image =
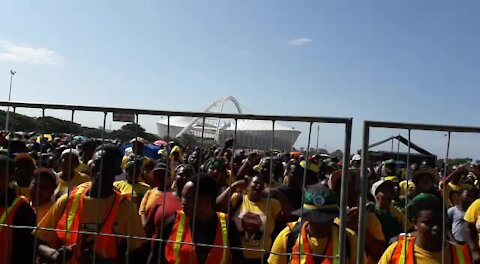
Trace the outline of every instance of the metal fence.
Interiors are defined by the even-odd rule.
[[[434,131],[447,132],[447,138],[445,154],[444,172],[441,179],[445,182],[450,148],[451,133],[480,133],[480,127],[457,126],[445,125],[424,124],[392,122],[372,121],[364,121],[362,142],[361,177],[361,182],[362,182],[359,206],[358,239],[357,252],[362,252],[365,248],[366,220],[366,215],[367,193],[369,189],[368,169],[369,159],[369,148],[370,132],[371,128],[407,129],[408,133],[407,172],[410,166],[410,153],[411,149],[410,145],[411,137],[411,131],[415,130]],[[446,198],[443,194],[443,215],[442,224],[445,228],[446,220]],[[365,260],[359,253],[357,259],[357,264],[363,264]],[[445,243],[443,243],[442,250],[442,263],[445,263],[444,255],[445,247]],[[443,232],[443,241],[446,241],[446,232]],[[409,178],[407,174],[406,180],[408,189]],[[405,206],[408,202],[408,194],[405,204]],[[447,188],[445,184],[443,188]]]
[[[303,122],[308,124],[308,139],[306,151],[306,156],[308,156],[311,145],[312,125],[318,123],[343,124],[344,128],[343,162],[342,173],[343,179],[348,172],[348,165],[349,161],[352,129],[352,118],[321,117],[295,116],[259,115],[197,112],[168,111],[137,109],[106,107],[97,107],[74,105],[51,104],[35,103],[12,102],[0,101],[0,106],[13,108],[13,112],[23,108],[30,109],[41,109],[43,118],[50,110],[61,110],[70,112],[72,125],[75,120],[75,114],[79,112],[94,112],[103,114],[103,121],[102,142],[105,141],[105,131],[107,115],[111,113],[131,114],[135,115],[135,123],[138,124],[139,116],[166,116],[168,124],[170,128],[170,117],[176,116],[189,117],[197,117],[203,119],[203,131],[205,127],[205,118],[233,119],[236,125],[238,120],[262,120],[271,121],[272,127],[272,136],[270,144],[272,150],[275,143],[275,124],[280,121],[295,122]],[[344,179],[341,183],[340,204],[339,252],[339,256],[322,256],[328,258],[338,258],[339,263],[346,263],[346,226],[346,211],[347,191],[348,181]],[[95,236],[95,244],[99,236],[111,236],[127,240],[127,252],[129,251],[130,239],[138,239],[148,241],[155,240],[148,237],[136,237],[129,235],[108,234],[97,232],[88,232],[78,231],[79,234],[91,235]],[[1,224],[1,228],[26,229],[34,230],[41,229],[37,226],[16,226]],[[363,205],[365,201],[366,188],[362,188],[362,196],[360,216],[364,215],[365,208]],[[368,127],[380,124],[376,123],[367,123],[366,128],[366,139],[363,143],[368,145]],[[359,221],[361,242],[365,236],[363,231],[364,221]],[[159,239],[155,239],[160,242],[179,243],[174,241]],[[168,161],[165,180],[166,181],[170,172]],[[261,249],[255,250],[264,253],[272,253],[267,249]],[[68,230],[48,229],[44,229],[52,232]],[[35,238],[35,246],[32,250],[36,253],[37,238]],[[306,169],[303,181],[303,190],[305,187]],[[273,163],[270,163],[270,171],[272,174],[273,168]],[[255,251],[254,249],[240,248],[242,250],[250,250]],[[201,245],[208,247],[217,247],[213,245]],[[137,214],[132,209],[129,214]],[[9,125],[7,120],[6,129],[8,131]],[[359,243],[359,247],[363,248],[363,243]],[[266,259],[262,258],[262,263],[266,263]],[[235,127],[234,140],[237,135]],[[362,263],[363,259],[360,257],[358,261]],[[39,131],[42,134],[50,131]],[[364,162],[368,158],[364,154]],[[194,243],[180,242],[186,244],[196,244]],[[127,256],[126,263],[130,262]],[[272,182],[272,177],[270,177],[270,185]],[[362,174],[364,181],[366,176]],[[269,194],[268,198],[268,202],[271,198]],[[32,263],[35,263],[35,259],[32,259]],[[202,143],[204,137],[202,132]],[[235,143],[232,149],[235,150]],[[192,226],[195,228],[195,221]],[[196,194],[198,198],[198,188]],[[229,205],[228,212],[231,210]],[[162,221],[162,230],[164,221]],[[6,263],[6,255],[4,259]],[[128,228],[130,231],[130,224]]]

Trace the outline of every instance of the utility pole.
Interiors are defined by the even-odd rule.
[[[10,80],[9,92],[8,99],[9,104],[11,100],[11,95],[12,87],[13,77],[16,73],[16,71],[12,70],[10,70],[10,75],[11,73]],[[5,129],[8,133],[9,127],[9,110],[10,106],[7,106],[6,121],[5,125]]]

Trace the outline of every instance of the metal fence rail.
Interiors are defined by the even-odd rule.
[[[273,150],[275,138],[275,122],[279,121],[298,122],[304,122],[309,124],[308,140],[307,151],[306,155],[309,155],[312,127],[314,123],[342,124],[345,126],[344,135],[342,179],[346,179],[345,177],[348,173],[348,168],[347,164],[349,163],[352,128],[352,118],[296,116],[276,115],[229,114],[225,113],[195,112],[169,111],[123,108],[83,106],[77,105],[52,104],[0,101],[0,106],[8,107],[12,107],[14,112],[19,108],[36,109],[41,109],[43,118],[46,110],[64,110],[71,111],[71,127],[75,118],[75,113],[79,111],[84,112],[94,112],[103,113],[102,143],[105,142],[105,129],[107,114],[112,113],[135,114],[135,123],[138,124],[139,115],[167,116],[168,124],[168,134],[170,137],[170,117],[176,116],[189,117],[196,117],[203,118],[203,129],[204,131],[206,118],[233,119],[236,125],[238,120],[263,120],[272,121],[272,140],[271,145]],[[342,180],[341,184],[340,203],[339,256],[322,256],[329,258],[338,258],[340,263],[346,263],[346,210],[347,192],[348,180]],[[108,236],[126,239],[127,243],[127,252],[129,252],[131,239],[138,239],[148,241],[173,242],[183,244],[201,245],[197,243],[178,242],[161,239],[155,239],[147,237],[136,237],[130,235],[130,222],[129,220],[128,235],[110,234],[106,234],[98,232],[88,232],[78,231],[79,234],[95,235],[95,244],[99,236]],[[33,227],[23,226],[6,225],[2,224],[0,227],[30,229],[32,230],[41,229],[37,226]],[[244,250],[258,251],[271,254],[270,250],[259,249],[238,248]],[[55,232],[56,231],[68,231],[54,229],[40,228],[43,230]],[[170,171],[169,164],[167,161],[167,165],[165,182]],[[303,190],[305,190],[306,172],[305,168],[303,180]],[[271,161],[270,180],[271,184],[273,170]],[[214,245],[203,245],[201,246],[214,247],[219,247]],[[269,193],[267,203],[268,205],[271,198]],[[266,259],[262,258],[262,262],[266,264]],[[165,203],[163,203],[163,210],[165,210]],[[130,214],[137,213],[130,210]],[[163,191],[166,192],[166,183]],[[235,137],[237,128],[235,125]],[[49,131],[41,131],[43,134]],[[202,130],[202,144],[203,142],[203,132]],[[35,236],[35,244],[38,242]],[[31,261],[35,264],[35,258]],[[196,194],[198,198],[198,187]],[[320,256],[315,254],[310,254],[314,256]],[[162,221],[162,231],[164,221]],[[127,256],[126,263],[129,261]],[[6,129],[8,131],[8,122]],[[230,212],[230,208],[228,208],[228,213]],[[195,221],[193,226],[195,229]]]
[[[446,132],[448,136],[446,145],[445,170],[447,167],[449,154],[451,133],[480,133],[480,127],[468,126],[455,126],[449,125],[427,124],[393,122],[375,121],[368,121],[364,121],[363,129],[361,159],[361,183],[362,181],[359,209],[358,236],[357,252],[362,252],[365,248],[366,218],[366,210],[368,186],[369,143],[370,137],[370,132],[371,128],[383,128],[404,129],[408,130],[408,141],[407,172],[410,166],[410,148],[411,131],[414,130],[435,131]],[[364,260],[359,254],[357,257],[357,264],[363,264]],[[442,263],[445,263],[443,252],[445,251],[444,244],[442,245]],[[443,211],[445,211],[445,195],[443,195]],[[443,214],[442,224],[445,226],[445,214]],[[445,236],[446,232],[443,232],[443,241],[445,241]],[[442,179],[445,180],[446,174],[446,169]],[[408,184],[409,178],[407,174],[407,188],[408,190]],[[443,188],[447,188],[445,184]],[[404,202],[407,203],[408,199]]]

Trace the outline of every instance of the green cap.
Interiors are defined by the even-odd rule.
[[[141,168],[141,167],[143,164],[144,157],[139,155],[131,155],[128,160],[126,164],[125,165],[125,170],[127,170],[136,166],[136,168]]]
[[[303,207],[292,212],[293,216],[294,215],[300,216],[304,220],[317,223],[323,223],[333,221],[333,219],[339,215],[339,208],[337,202],[337,195],[325,186],[320,184],[316,184],[307,187],[307,189],[304,194],[304,202]]]

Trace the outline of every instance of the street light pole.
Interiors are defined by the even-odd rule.
[[[12,70],[10,70],[10,74],[11,74],[9,90],[8,101],[9,103],[11,100],[11,95],[12,87],[13,75],[15,75],[16,71]],[[9,127],[9,106],[7,106],[6,121],[5,125],[5,129],[8,133]]]

